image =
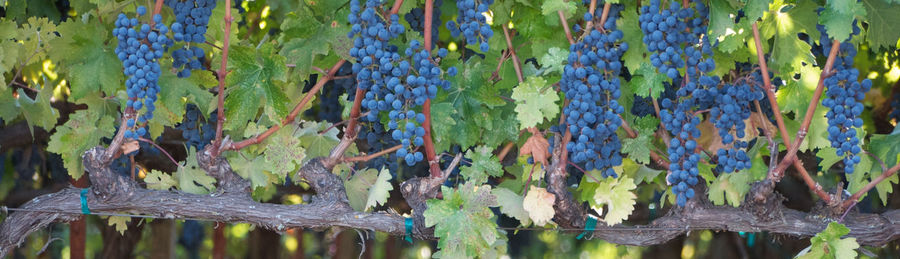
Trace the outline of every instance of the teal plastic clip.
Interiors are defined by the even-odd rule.
[[[85,189],[81,189],[80,195],[81,207],[82,214],[87,215],[89,215],[91,213],[87,204],[87,198],[86,196],[88,192],[88,188],[83,188]]]
[[[405,221],[405,227],[406,233],[404,237],[404,240],[411,244],[412,242],[412,235],[413,223],[413,219],[411,218],[406,218]]]
[[[597,222],[597,218],[594,217],[589,215],[589,216],[586,221],[585,227],[583,232],[577,236],[577,239],[583,239],[587,234],[592,233],[595,229]]]

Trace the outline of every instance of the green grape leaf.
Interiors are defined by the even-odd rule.
[[[471,160],[473,162],[468,166],[460,167],[460,174],[464,176],[469,181],[476,183],[483,183],[487,181],[488,176],[498,177],[503,175],[502,166],[492,152],[492,148],[485,146],[479,146],[469,151],[465,155],[466,158]]]
[[[764,15],[765,12],[768,12],[769,0],[747,0],[745,5],[742,9],[744,12],[745,18],[742,18],[742,20],[745,19],[751,22],[755,22]]]
[[[379,179],[379,173],[377,169],[369,168],[369,169],[358,171],[348,180],[344,181],[344,185],[350,205],[355,210],[360,211],[364,211],[368,208],[367,204],[370,190],[376,184]]]
[[[16,23],[10,20],[2,20],[0,23],[0,90],[5,90],[7,87],[6,79],[4,74],[14,68],[17,64],[18,58],[21,52],[19,43],[16,42],[17,30]],[[0,6],[4,6],[1,3]]]
[[[170,174],[155,170],[150,170],[152,171],[145,176],[144,181],[147,185],[147,189],[162,190],[168,190],[178,184],[177,182]]]
[[[740,205],[750,188],[751,177],[749,172],[743,171],[721,174],[720,174],[709,187],[708,195],[709,199],[714,204],[718,206],[725,204],[726,202],[733,207],[737,207]]]
[[[617,28],[623,32],[623,42],[628,43],[629,48],[625,52],[623,56],[624,66],[633,74],[637,74],[637,70],[641,68],[642,63],[649,63],[649,54],[646,47],[643,42],[643,33],[640,27],[639,16],[638,12],[622,12],[621,17],[617,21]],[[626,1],[625,6],[625,10],[633,10],[639,8],[636,6],[636,1]],[[649,92],[644,91],[645,95]]]
[[[275,170],[272,163],[270,163],[265,160],[265,156],[248,154],[247,152],[241,151],[240,153],[236,152],[229,152],[225,154],[234,171],[243,178],[250,180],[252,189],[263,188],[270,186],[273,184],[280,183],[282,179],[272,173]]]
[[[546,69],[544,73],[557,73],[562,74],[563,72],[564,64],[568,57],[569,51],[565,50],[558,47],[552,47],[547,50],[546,54],[542,55],[539,61],[542,67]]]
[[[365,206],[365,210],[368,210],[376,206],[385,204],[390,196],[390,192],[393,188],[391,181],[392,177],[390,172],[387,168],[382,168],[378,174],[378,176],[374,184],[369,188],[367,200]]]
[[[40,89],[34,99],[30,98],[23,89],[19,88],[17,92],[20,97],[16,99],[16,103],[21,109],[21,111],[29,125],[29,131],[31,131],[31,136],[34,136],[32,127],[34,126],[43,128],[49,131],[53,129],[59,117],[59,113],[51,107],[51,103],[50,100],[53,94],[52,88],[48,87]]]
[[[54,22],[52,22],[46,17],[29,17],[26,23],[22,23],[15,40],[21,43],[23,47],[20,55],[26,57],[30,56],[27,64],[19,64],[22,65],[28,65],[44,61],[47,55],[48,50],[58,46],[49,44],[59,37],[57,34],[58,29]],[[107,37],[102,37],[99,39],[104,39]]]
[[[120,216],[109,216],[107,219],[108,222],[108,226],[114,226],[116,231],[120,233],[120,235],[124,235],[125,232],[128,228],[128,224],[131,220],[131,218],[130,217]]]
[[[818,17],[819,24],[823,24],[830,38],[842,42],[847,40],[852,32],[852,27],[855,23],[857,17],[866,17],[866,10],[862,3],[860,3],[854,0],[832,0],[826,2],[825,8]]]
[[[280,130],[265,140],[267,150],[264,154],[266,162],[272,164],[273,168],[273,173],[284,179],[302,164],[303,160],[306,156],[306,151],[301,145],[300,140],[293,136],[294,126]]]
[[[514,88],[511,96],[516,102],[516,106],[515,110],[519,121],[519,129],[523,129],[536,126],[543,122],[546,119],[553,119],[559,112],[559,106],[557,103],[559,97],[556,92],[550,86],[547,81],[540,77],[533,77],[527,77],[526,81]]]
[[[195,104],[201,112],[210,110],[214,101],[214,95],[204,88],[217,85],[217,81],[210,71],[192,71],[191,76],[187,78],[179,78],[173,73],[163,72],[159,79],[160,92],[156,107],[165,107],[178,117],[183,117],[185,110],[185,102]]]
[[[855,250],[860,247],[855,238],[840,238],[849,233],[851,230],[842,224],[835,222],[830,222],[825,230],[815,235],[810,241],[812,243],[808,249],[807,253],[798,255],[796,258],[800,259],[823,258],[856,258],[857,254]]]
[[[500,207],[500,211],[510,217],[517,219],[522,226],[526,226],[531,225],[531,220],[528,213],[523,207],[524,197],[521,196],[509,189],[500,187],[493,189],[492,194],[496,197]]]
[[[206,174],[206,173],[199,165],[197,159],[196,150],[192,147],[190,147],[185,163],[182,167],[179,167],[177,172],[174,175],[178,182],[178,186],[181,191],[194,194],[207,194],[215,189],[216,179]]]
[[[648,62],[642,64],[634,73],[632,80],[628,83],[636,95],[643,97],[654,96],[652,97],[658,99],[661,93],[665,90],[663,83],[671,80],[663,73],[658,73],[654,67]]]
[[[818,6],[815,2],[809,1],[802,1],[791,8],[785,8],[787,4],[774,7],[772,15],[765,16],[759,27],[762,37],[768,39],[774,36],[774,42],[772,45],[772,52],[769,60],[769,64],[771,68],[777,71],[785,72],[795,69],[799,69],[802,64],[816,64],[815,59],[811,52],[811,46],[804,41],[798,38],[797,34],[802,32],[808,34],[811,39],[819,39],[819,34],[816,25],[816,20],[818,16],[816,12]]]
[[[732,29],[736,26],[732,15],[737,15],[737,10],[730,4],[728,0],[711,0],[709,3],[709,37],[712,39],[716,39],[724,35],[728,29]]]
[[[53,40],[50,45],[54,47],[49,50],[50,58],[60,62],[59,70],[68,73],[72,100],[78,100],[93,92],[100,90],[109,95],[113,95],[122,85],[123,79],[122,64],[116,56],[113,50],[113,46],[105,44],[107,32],[100,24],[91,23],[87,24],[72,19],[59,25],[59,33],[63,36]]]
[[[316,157],[326,157],[330,155],[331,149],[337,145],[340,141],[338,137],[339,130],[330,123],[325,122],[321,123],[303,121],[300,129],[293,135],[300,140],[300,146],[306,151],[306,159],[303,160],[303,164],[310,159]],[[347,152],[355,151],[355,148],[351,147]],[[325,130],[329,129],[320,135],[319,132]]]
[[[527,212],[530,219],[538,226],[543,226],[550,222],[555,214],[554,206],[555,201],[555,195],[548,192],[545,188],[530,186],[530,188],[523,200],[523,209]]]
[[[227,129],[238,130],[244,127],[248,121],[253,120],[261,107],[272,107],[277,115],[283,118],[288,114],[289,110],[288,106],[291,102],[280,87],[273,81],[284,81],[286,77],[285,56],[275,54],[272,44],[263,44],[259,49],[241,46],[232,46],[228,58],[228,67],[231,71],[227,76],[227,96],[225,102],[226,120],[225,124]]]
[[[883,135],[879,134],[873,134],[869,140],[869,145],[868,149],[870,153],[879,158],[888,166],[897,164],[900,160],[898,156],[900,153],[900,134]],[[887,206],[888,194],[893,192],[893,184],[900,182],[900,178],[896,174],[878,183],[875,188],[880,199],[885,206]],[[871,178],[874,179],[880,176],[883,172],[880,163],[872,166]]]
[[[633,159],[638,162],[644,164],[650,164],[650,147],[652,146],[652,142],[651,135],[646,134],[642,134],[635,138],[626,138],[622,140],[622,147],[621,152],[628,154],[628,157]]]
[[[867,14],[867,22],[868,26],[866,35],[866,39],[870,47],[875,51],[882,50],[896,46],[897,42],[900,37],[900,28],[894,25],[900,24],[900,15],[896,15],[897,8],[900,8],[900,1],[894,1],[874,0],[863,0],[862,3],[865,7]]]
[[[101,110],[97,110],[102,106],[91,104],[84,110],[79,110],[69,116],[69,120],[64,124],[55,128],[56,132],[51,136],[48,144],[47,151],[58,154],[63,158],[63,163],[69,174],[74,179],[80,179],[84,172],[82,165],[82,156],[87,150],[96,146],[101,143],[101,138],[108,138],[112,137],[116,128],[115,119],[111,114],[104,114]]]
[[[299,78],[305,79],[309,74],[316,59],[328,54],[333,48],[335,53],[345,59],[350,59],[349,52],[352,43],[347,36],[350,28],[341,23],[335,22],[328,24],[299,24],[292,27],[300,27],[306,31],[310,31],[313,33],[299,33],[285,42],[282,48],[279,52],[280,55],[287,58],[296,67],[292,71],[298,74]],[[291,30],[296,32],[300,28]],[[306,15],[298,15],[301,17]]]
[[[489,208],[498,206],[496,199],[491,193],[491,187],[487,185],[478,186],[470,182],[458,186],[458,191],[442,185],[443,200],[432,199],[427,201],[427,208],[424,213],[426,227],[434,227],[434,236],[439,238],[438,247],[441,251],[441,256],[449,258],[475,257],[491,250],[493,244],[503,235],[498,231],[494,215]]]
[[[210,40],[214,39],[219,40],[224,39],[225,32],[224,27],[225,29],[225,4],[219,3],[212,11],[208,21],[209,23],[207,27],[206,39]],[[236,6],[232,5],[232,17],[230,38],[232,42],[236,42],[238,40],[239,24],[243,19],[244,15],[235,15],[239,13]],[[217,62],[212,62],[215,66],[221,59],[221,57],[213,59]],[[163,15],[164,19],[167,16]]]
[[[574,1],[556,0],[546,0],[541,7],[541,13],[546,16],[549,15],[555,15],[559,11],[563,11],[564,15],[567,19],[572,17],[576,11],[577,7]]]
[[[603,219],[606,224],[611,226],[623,222],[634,210],[635,201],[637,197],[633,192],[637,187],[634,181],[626,175],[622,175],[617,178],[610,177],[602,179],[597,185],[589,202],[591,206],[599,215],[604,215],[602,207],[606,205],[608,209]]]
[[[662,170],[657,170],[649,168],[646,165],[635,163],[630,156],[628,158],[624,158],[622,165],[614,168],[620,175],[627,175],[633,177],[636,184],[645,183],[651,183],[662,173],[666,171]]]

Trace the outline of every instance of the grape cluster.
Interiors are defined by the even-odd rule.
[[[202,65],[205,61],[205,55],[204,50],[196,45],[190,46],[190,42],[201,44],[206,42],[205,36],[208,26],[210,16],[216,4],[216,0],[165,0],[165,4],[174,10],[175,17],[175,21],[171,26],[174,41],[182,41],[186,43],[183,47],[172,52],[173,62],[173,67],[182,69],[176,74],[180,77],[189,77],[192,70],[197,70],[202,69]]]
[[[424,14],[424,8],[413,8],[412,10],[404,15],[404,19],[410,24],[410,29],[417,31],[424,36],[424,21],[425,23]],[[438,38],[438,30],[441,23],[440,18],[441,14],[440,7],[442,4],[442,0],[437,0],[433,2],[432,20],[431,29],[432,48],[435,48],[435,43]]]
[[[633,104],[631,108],[631,113],[639,117],[643,117],[648,115],[655,114],[655,109],[653,103],[653,99],[649,96],[645,97],[635,94]],[[664,87],[664,91],[660,94],[659,100],[665,99],[669,99],[674,100],[676,97],[676,92],[675,87],[672,83],[668,82],[663,82]],[[679,82],[676,78],[675,82],[678,83]]]
[[[329,80],[322,89],[322,93],[318,110],[315,114],[311,109],[306,112],[318,117],[319,119],[333,123],[339,123],[342,119],[343,106],[340,101],[340,96],[345,93],[355,94],[355,80],[352,76],[352,65],[348,62],[341,66],[335,75],[337,79]],[[316,75],[311,75],[311,79],[308,83],[310,87],[314,84],[316,80],[312,78]],[[304,91],[308,91],[306,88]]]
[[[694,1],[693,7],[682,7],[680,2],[672,1],[669,8],[660,8],[660,0],[651,0],[649,6],[642,7],[639,19],[644,36],[643,41],[651,53],[651,63],[662,73],[666,74],[670,79],[681,81],[681,85],[676,91],[676,99],[661,99],[660,118],[664,126],[675,137],[670,140],[668,151],[670,165],[667,180],[673,186],[672,191],[677,195],[676,202],[681,207],[696,194],[691,187],[698,182],[698,163],[701,157],[697,152],[697,139],[702,133],[697,127],[701,119],[695,115],[695,111],[713,106],[719,94],[717,89],[720,79],[706,74],[714,69],[715,64],[711,57],[711,44],[705,35],[707,28],[704,22],[708,17],[708,8],[700,1]],[[682,68],[686,69],[683,76],[678,70]]]
[[[393,139],[382,123],[377,121],[372,123],[363,124],[359,135],[359,139],[365,140],[368,147],[368,152],[373,153],[398,145],[399,141]],[[399,167],[397,155],[391,155],[387,157],[378,157],[368,161],[365,166],[368,168],[373,168],[377,169],[386,168],[392,173],[395,178]]]
[[[863,121],[860,115],[864,109],[862,101],[865,97],[865,93],[871,89],[872,83],[868,78],[858,82],[859,71],[853,67],[853,60],[857,52],[855,47],[848,39],[837,46],[839,50],[838,55],[835,59],[833,67],[834,74],[823,81],[827,89],[822,105],[830,109],[826,114],[828,121],[828,136],[832,147],[837,149],[836,154],[843,157],[844,172],[849,174],[854,172],[855,165],[859,163],[861,158],[857,154],[861,151],[860,144],[856,129],[863,126]],[[823,26],[818,24],[821,35],[820,41],[823,53],[830,53],[833,45]],[[858,34],[859,30],[854,21],[852,36]]]
[[[621,164],[622,158],[620,152],[621,144],[615,132],[623,122],[619,116],[625,109],[617,101],[621,94],[619,75],[622,69],[621,57],[628,48],[628,43],[622,42],[623,32],[617,29],[615,24],[619,13],[623,8],[619,5],[613,5],[602,31],[590,27],[582,40],[571,45],[567,64],[564,68],[563,77],[560,83],[561,89],[570,101],[564,109],[569,132],[574,140],[566,145],[572,163],[583,164],[586,171],[599,170],[603,177],[617,177],[613,167]],[[585,18],[592,18],[588,12]]]
[[[483,52],[487,52],[489,48],[488,40],[493,36],[493,31],[487,22],[484,13],[489,11],[489,6],[495,1],[491,0],[458,0],[456,3],[458,10],[458,16],[456,21],[448,21],[446,26],[450,31],[453,38],[457,37],[461,34],[466,38],[466,44],[471,45],[479,44],[479,49]]]
[[[449,89],[451,83],[443,79],[444,70],[437,66],[430,51],[421,48],[419,41],[411,41],[405,52],[405,58],[401,58],[397,47],[387,42],[405,31],[396,14],[390,14],[389,23],[376,14],[377,8],[383,3],[379,0],[367,0],[364,10],[358,0],[351,0],[351,11],[347,19],[352,23],[351,31],[348,36],[354,38],[354,44],[349,53],[358,61],[353,66],[359,88],[367,91],[361,104],[369,112],[365,119],[370,122],[379,121],[379,116],[383,111],[388,112],[389,121],[388,125],[392,139],[399,141],[403,146],[396,154],[410,166],[425,159],[423,153],[415,150],[415,146],[421,146],[424,142],[425,129],[421,126],[425,120],[425,114],[413,110],[414,107],[422,106],[427,100],[435,97],[438,87]],[[438,57],[445,57],[448,53],[446,49],[441,49],[437,51]],[[451,76],[456,74],[455,67],[446,71]]]
[[[118,39],[118,45],[115,52],[124,67],[124,74],[129,77],[126,82],[127,92],[129,98],[126,102],[126,109],[132,109],[138,118],[128,118],[127,125],[129,130],[124,133],[126,138],[135,139],[146,134],[146,129],[143,125],[153,117],[154,103],[160,90],[158,80],[161,71],[159,61],[162,57],[166,46],[170,41],[166,36],[168,29],[161,21],[162,17],[158,14],[153,15],[154,29],[148,24],[142,23],[136,18],[129,18],[124,14],[119,14],[115,23],[116,27],[113,31],[113,35]],[[137,11],[138,17],[145,15],[148,10],[143,6],[138,6]]]
[[[710,94],[715,96],[715,104],[717,105],[710,109],[710,120],[718,130],[718,134],[722,139],[722,143],[726,146],[717,151],[718,162],[717,171],[728,173],[750,168],[751,164],[750,159],[745,150],[748,148],[748,143],[744,141],[746,125],[744,121],[750,117],[751,113],[751,106],[753,102],[761,100],[764,96],[763,92],[759,90],[753,85],[748,84],[745,79],[745,82],[733,84],[725,84],[719,89],[713,88],[709,90]]]
[[[203,114],[195,104],[188,104],[186,107],[186,111],[182,122],[175,127],[182,131],[182,135],[188,145],[200,150],[204,149],[211,142],[215,136],[215,129],[217,120],[217,116],[211,114],[208,119],[204,119]]]

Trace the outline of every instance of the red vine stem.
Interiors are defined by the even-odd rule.
[[[427,98],[423,106],[423,112],[425,116],[425,120],[422,126],[425,130],[424,138],[424,145],[426,153],[426,159],[428,162],[432,179],[433,178],[439,178],[442,176],[442,172],[439,167],[438,160],[435,152],[431,128],[431,98]],[[426,24],[424,34],[425,49],[430,53],[432,49],[431,46],[432,41],[431,34],[431,26],[433,19],[433,0],[426,0],[425,9],[425,15],[424,24]]]
[[[217,119],[216,127],[215,140],[212,149],[212,153],[214,158],[218,156],[220,152],[224,122],[225,122],[224,106],[225,94],[225,85],[227,73],[226,69],[227,67],[227,60],[230,47],[230,36],[231,26],[233,19],[231,15],[231,0],[226,0],[225,13],[224,19],[225,25],[225,31],[222,50],[222,56],[220,68],[217,72],[219,82],[218,87]]]
[[[588,12],[590,13],[592,18],[594,17],[595,11],[597,7],[597,1],[595,0],[591,0],[589,6]],[[586,21],[586,24],[584,28],[585,32],[588,32],[593,26],[593,19],[589,19],[591,20]]]
[[[557,11],[561,23],[565,33],[567,39],[570,44],[571,45],[575,44],[575,41],[572,35],[572,33],[570,29],[564,14],[562,10]]]
[[[842,203],[842,208],[846,210],[847,209],[858,201],[861,197],[863,195],[872,189],[878,184],[886,179],[891,177],[897,173],[900,169],[900,162],[894,166],[875,179],[870,182],[861,189],[855,193],[849,198]]]
[[[510,33],[508,28],[508,24],[504,24],[502,27],[504,33],[505,39],[507,45],[507,49],[511,56],[513,61],[513,64],[517,78],[520,83],[524,82],[524,79],[519,59],[516,54],[513,46],[511,40]],[[426,39],[428,38],[430,37],[426,37]]]
[[[161,9],[164,2],[163,0],[156,0],[154,6],[153,13],[152,13],[149,25],[150,28],[154,28],[155,22],[155,21],[152,17],[161,12]]]
[[[293,122],[306,105],[319,90],[329,81],[334,77],[334,75],[346,61],[344,60],[339,60],[328,72],[323,78],[317,81],[317,82],[304,97],[294,108],[288,116],[283,119],[280,125],[275,125],[271,127],[264,132],[251,138],[229,145],[224,150],[239,150],[253,144],[257,144],[263,141],[282,127]],[[350,122],[354,122],[352,119]]]
[[[791,142],[775,94],[775,90],[771,85],[767,64],[763,51],[761,47],[762,45],[757,23],[755,21],[752,26],[757,55],[761,70],[760,72],[763,78],[764,86],[767,97],[774,112],[774,116],[783,142],[792,149],[775,169],[770,172],[767,178],[776,182],[783,178],[786,167],[792,164],[796,169],[803,180],[810,189],[825,202],[829,203],[831,198],[810,175],[799,161],[794,160],[797,150],[805,135],[824,87],[824,80],[831,69],[838,48],[832,48],[821,76],[812,101],[809,106],[802,125],[794,142]],[[770,154],[776,157],[777,154]]]
[[[393,6],[392,7],[390,11],[391,14],[396,14],[398,13],[401,6],[404,1],[402,0],[398,0],[396,1],[395,1]],[[426,8],[428,4],[426,2]],[[427,25],[426,27],[428,27]]]
[[[398,150],[403,147],[401,146],[403,145],[397,145],[392,147],[372,154],[361,156],[343,158],[341,162],[365,162],[383,155],[385,155]]]

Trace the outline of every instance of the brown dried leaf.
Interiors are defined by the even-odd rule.
[[[526,141],[520,149],[520,155],[532,155],[535,162],[539,162],[546,166],[549,165],[548,160],[550,156],[549,149],[549,144],[548,140],[544,137],[542,133],[533,127],[527,129],[533,134]]]

